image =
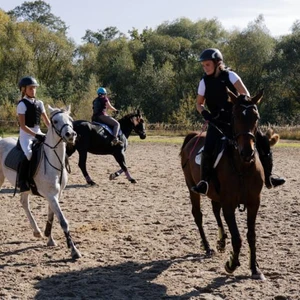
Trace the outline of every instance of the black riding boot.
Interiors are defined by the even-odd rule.
[[[20,192],[25,192],[30,190],[28,182],[29,171],[29,167],[30,161],[28,161],[27,157],[24,157],[21,163],[20,162],[19,172],[18,187],[20,188]]]
[[[191,190],[196,193],[206,195],[208,191],[209,187],[209,183],[212,169],[212,164],[213,158],[212,160],[212,155],[208,154],[209,153],[202,152],[201,163],[201,180],[197,185],[192,187]]]
[[[272,187],[276,187],[281,185],[285,183],[286,180],[283,178],[278,177],[278,178],[272,176],[273,161],[272,152],[268,152],[270,153],[264,155],[260,155],[260,159],[263,167],[264,168],[265,178],[265,184],[268,189],[271,189]]]

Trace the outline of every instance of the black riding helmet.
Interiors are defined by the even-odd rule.
[[[21,90],[22,87],[31,86],[36,86],[36,87],[40,85],[38,84],[36,79],[35,78],[30,76],[25,76],[27,77],[23,77],[20,81],[18,85],[20,90]]]
[[[221,61],[223,61],[223,56],[221,52],[218,49],[214,48],[210,48],[206,49],[201,53],[198,61],[201,62],[203,61],[212,60],[216,62]]]

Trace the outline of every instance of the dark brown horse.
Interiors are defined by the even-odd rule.
[[[247,228],[248,226],[247,238],[250,249],[250,267],[252,274],[252,278],[259,279],[265,279],[256,262],[256,239],[255,226],[257,213],[260,205],[261,193],[264,182],[264,171],[257,152],[255,135],[257,130],[259,115],[256,104],[261,100],[264,91],[261,91],[256,97],[250,97],[243,95],[236,96],[229,92],[230,100],[233,104],[232,138],[226,138],[226,145],[224,148],[223,154],[215,167],[207,196],[212,200],[213,211],[217,221],[219,229],[219,239],[217,247],[218,251],[224,251],[227,237],[221,219],[221,208],[230,232],[233,250],[230,259],[225,263],[225,268],[228,273],[233,273],[238,266],[240,266],[239,257],[242,242],[236,221],[235,212],[238,207],[242,207],[247,210]],[[213,252],[206,238],[202,225],[202,217],[200,195],[192,192],[191,187],[196,185],[200,179],[200,166],[194,161],[197,155],[204,144],[205,134],[190,133],[186,137],[181,149],[181,163],[187,186],[190,192],[190,197],[192,205],[192,213],[199,230],[201,238],[207,254],[212,254]],[[269,135],[269,140],[271,147],[279,140],[279,135]]]

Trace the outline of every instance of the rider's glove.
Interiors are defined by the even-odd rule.
[[[42,134],[36,134],[35,137],[40,143],[41,141],[41,143],[45,141],[46,135]]]
[[[203,110],[201,113],[201,114],[206,121],[212,121],[212,116],[210,112],[206,110]]]

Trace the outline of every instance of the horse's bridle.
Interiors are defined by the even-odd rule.
[[[236,140],[241,136],[250,136],[256,143],[256,135],[249,131],[245,132],[235,133],[234,131],[233,137],[234,141],[238,141]],[[258,114],[258,119],[260,118],[259,115],[258,110],[256,104],[244,105],[246,104],[241,104],[240,106],[244,108],[242,114],[246,115],[247,110],[251,108],[254,108],[255,112],[256,110]],[[232,118],[232,125],[234,128],[234,115]]]
[[[73,125],[71,121],[71,124],[67,124],[67,123],[63,125],[60,129],[60,130],[57,129],[54,124],[53,121],[54,116],[56,116],[58,114],[66,112],[63,110],[61,110],[56,112],[51,116],[50,120],[51,124],[54,129],[56,133],[61,139],[59,142],[64,139],[62,136],[62,129],[63,131],[64,127],[69,126],[73,129]],[[71,119],[70,116],[69,118]]]

